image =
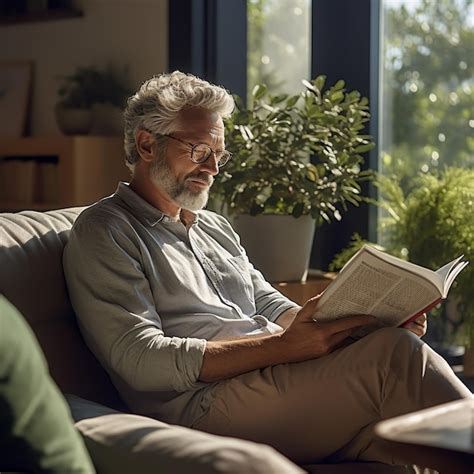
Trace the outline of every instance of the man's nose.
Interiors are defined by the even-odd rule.
[[[218,160],[217,156],[215,152],[212,152],[208,159],[203,163],[201,164],[201,168],[213,176],[217,175],[219,173]]]

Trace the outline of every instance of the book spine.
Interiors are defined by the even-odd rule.
[[[8,166],[6,161],[0,160],[0,201],[4,202],[8,200],[7,191],[7,182]]]
[[[406,325],[415,320],[423,314],[428,312],[436,306],[442,301],[442,298],[438,298],[438,299],[431,303],[421,310],[412,316],[411,316],[401,324],[400,323],[399,327],[402,327]]]

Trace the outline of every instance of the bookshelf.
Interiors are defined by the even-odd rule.
[[[79,10],[72,8],[56,8],[52,9],[48,9],[30,12],[6,13],[0,14],[0,26],[5,26],[14,25],[22,23],[42,22],[45,21],[69,19],[82,17],[83,13]]]
[[[123,140],[119,137],[82,136],[52,137],[0,138],[0,210],[13,212],[27,209],[46,210],[90,204],[115,191],[119,180],[129,180],[130,176],[124,163]]]

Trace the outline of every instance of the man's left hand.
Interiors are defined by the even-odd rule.
[[[426,313],[424,313],[416,319],[410,322],[403,326],[405,328],[409,330],[415,334],[420,337],[422,337],[426,334],[427,328],[427,317]]]

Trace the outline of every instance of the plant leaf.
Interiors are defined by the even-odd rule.
[[[267,86],[264,84],[258,84],[253,88],[252,93],[252,95],[255,101],[260,99],[266,94],[267,90]]]

